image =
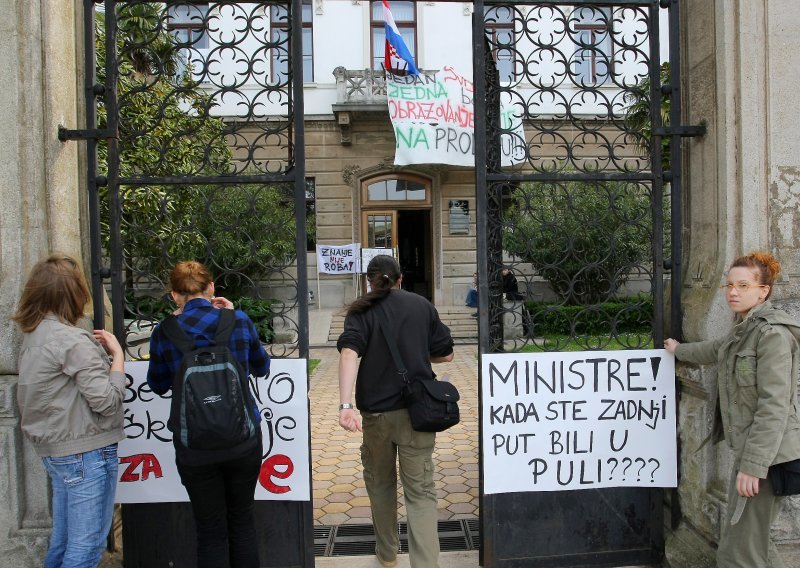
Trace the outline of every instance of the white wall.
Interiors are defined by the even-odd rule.
[[[315,0],[313,7],[314,80],[305,84],[305,113],[310,116],[331,115],[331,105],[336,102],[334,69],[340,66],[350,70],[362,70],[370,66],[370,2],[366,0]],[[417,66],[428,71],[450,65],[466,77],[472,75],[472,3],[417,2]],[[543,85],[559,84],[559,96],[552,98],[549,93],[539,96],[531,85],[520,84],[517,89],[524,98],[533,97],[532,103],[539,114],[559,114],[565,109],[562,100],[572,100],[581,93],[564,76],[565,58],[548,59],[548,50],[536,51],[531,39],[522,36],[517,47],[540,76]],[[615,35],[621,32],[622,42],[614,48],[615,73],[623,73],[625,84],[633,84],[648,72],[643,61],[649,46],[644,34],[642,19],[646,13],[645,8],[627,8],[614,12]],[[546,8],[533,12],[531,7],[522,6],[518,9],[528,20],[527,27],[544,37],[556,37],[555,44],[560,53],[568,57],[574,49],[571,38],[564,31],[560,15]],[[269,62],[262,62],[241,92],[252,99],[260,88],[258,84],[268,73]],[[234,93],[227,95],[215,113],[221,116],[236,116],[242,96]],[[286,101],[270,93],[269,101],[263,94],[260,98],[265,114],[284,115]],[[607,114],[606,101],[600,99],[586,99],[576,112],[580,114]],[[232,79],[238,70],[233,54],[228,54],[225,61],[215,62],[215,70],[223,77],[229,75]],[[662,10],[659,18],[662,38],[660,53],[655,55],[656,59],[665,60],[668,53],[666,11]],[[620,112],[625,103],[613,84],[601,88],[605,98],[613,102],[614,112]],[[210,42],[213,49],[215,36],[230,32],[234,25],[233,21],[220,23],[218,32],[211,34]],[[264,15],[262,24],[268,29],[268,17]],[[242,42],[245,51],[252,42]],[[536,26],[530,25],[535,17]]]

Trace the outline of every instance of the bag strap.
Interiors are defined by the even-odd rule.
[[[235,311],[232,309],[219,308],[220,316],[214,338],[215,345],[220,345],[227,346],[235,327],[236,320],[235,315]]]
[[[396,342],[392,333],[390,332],[391,326],[383,305],[380,303],[376,308],[377,320],[378,326],[381,330],[387,343],[399,375],[402,377],[405,383],[409,383],[406,369],[398,349]]]
[[[161,331],[165,334],[166,338],[171,341],[176,348],[184,355],[194,349],[195,343],[193,339],[186,333],[180,325],[175,315],[170,315],[161,322],[160,327]]]
[[[175,315],[170,315],[161,322],[160,328],[166,336],[175,346],[184,355],[196,348],[195,340],[183,329]],[[234,310],[228,309],[219,309],[220,316],[212,343],[214,345],[227,345],[235,327],[235,315]]]

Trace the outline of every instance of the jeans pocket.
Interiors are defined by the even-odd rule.
[[[117,462],[118,459],[117,454],[117,443],[101,448],[101,453],[103,461],[107,461]]]
[[[75,454],[71,455],[58,457],[47,457],[43,458],[46,468],[51,474],[59,479],[67,486],[73,485],[81,482],[85,476],[85,469],[84,465],[83,454]]]

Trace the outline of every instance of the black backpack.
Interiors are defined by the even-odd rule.
[[[260,439],[260,432],[252,416],[253,403],[245,373],[241,365],[230,350],[228,344],[235,325],[235,314],[233,310],[219,309],[220,317],[212,344],[205,347],[196,347],[193,339],[182,329],[175,316],[170,316],[162,322],[161,329],[166,337],[181,351],[183,357],[173,380],[171,410],[168,426],[172,433],[178,459],[184,463],[197,465],[225,461],[242,455]]]

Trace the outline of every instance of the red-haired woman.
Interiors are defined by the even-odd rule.
[[[197,533],[197,565],[201,568],[258,568],[259,560],[253,511],[255,488],[261,465],[262,451],[258,410],[252,405],[250,419],[256,426],[257,436],[224,450],[190,451],[175,441],[178,473],[191,501]],[[215,287],[209,270],[196,260],[177,263],[170,275],[171,295],[177,305],[177,323],[198,348],[208,346],[214,339],[223,311],[233,309],[232,303],[222,297],[215,297]],[[243,312],[235,310],[228,346],[246,375],[266,376],[269,370],[269,360],[252,321]],[[162,322],[152,333],[150,345],[150,360],[147,382],[155,393],[163,394],[172,389],[175,375],[183,356],[180,350],[165,334]],[[171,415],[170,424],[175,420]]]
[[[90,299],[88,287],[77,262],[68,256],[52,255],[34,266],[25,285],[14,320],[24,333],[19,359],[19,380],[17,394],[22,430],[42,460],[52,482],[52,501],[53,528],[44,568],[98,566],[111,525],[118,467],[117,444],[123,437],[123,405],[125,382],[123,351],[115,336],[103,330],[87,331],[77,325]]]
[[[665,348],[682,361],[700,364],[717,364],[719,405],[722,433],[735,456],[729,489],[727,514],[717,554],[718,565],[722,568],[777,568],[783,565],[770,538],[770,527],[780,509],[780,498],[775,496],[767,474],[770,466],[800,458],[800,418],[797,414],[797,379],[800,366],[800,323],[772,305],[769,298],[780,269],[780,263],[769,253],[756,252],[734,260],[729,269],[726,282],[723,286],[728,304],[735,317],[735,325],[727,336],[716,340],[681,344],[673,339],[665,340]]]

